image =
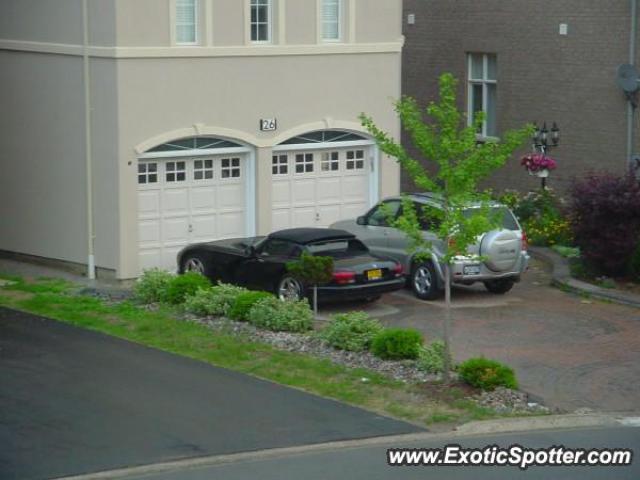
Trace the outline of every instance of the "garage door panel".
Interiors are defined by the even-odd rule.
[[[162,261],[161,268],[173,272],[177,271],[177,256],[180,251],[188,244],[186,243],[182,244],[168,247],[164,246],[162,253]]]
[[[146,190],[138,192],[138,198],[139,218],[157,218],[160,213],[160,190]]]
[[[194,242],[211,241],[217,238],[217,215],[198,215],[192,217],[192,231],[191,240]]]
[[[218,204],[220,209],[244,209],[244,189],[242,185],[238,184],[234,184],[230,185],[222,185],[217,188],[218,192]]]
[[[342,179],[342,196],[343,200],[348,201],[356,200],[357,201],[368,198],[368,178],[364,176],[347,176]]]
[[[342,204],[342,210],[341,215],[342,219],[353,219],[359,216],[364,215],[368,208],[368,203],[362,202],[357,203]]]
[[[341,178],[320,178],[316,181],[318,185],[316,198],[318,203],[328,202],[337,203],[339,204],[341,199]]]
[[[207,211],[211,211],[215,210],[217,205],[216,198],[216,189],[214,185],[209,187],[200,187],[192,188],[190,194],[190,202],[191,212]]]
[[[175,218],[165,218],[162,222],[162,243],[188,242],[189,224],[189,219],[185,217],[179,217]]]
[[[333,223],[341,219],[341,209],[340,205],[332,205],[320,206],[320,204],[317,208],[317,216],[316,227],[327,227]]]
[[[292,187],[292,201],[293,205],[307,204],[312,205],[316,203],[315,183],[315,179],[294,179]]]
[[[289,181],[274,181],[272,184],[272,203],[275,208],[283,207],[288,208],[290,204],[291,198],[291,186]]]
[[[293,212],[292,227],[311,227],[315,226],[316,218],[316,211],[315,206],[305,208],[295,208]]]
[[[171,189],[163,191],[162,200],[162,213],[164,216],[177,215],[187,215],[189,211],[188,190],[184,187],[179,189]]]
[[[141,272],[147,270],[160,267],[162,264],[162,256],[160,247],[153,249],[148,249],[140,250],[139,255],[139,267]]]
[[[272,231],[275,231],[288,228],[291,226],[290,209],[286,208],[288,209],[273,210],[272,215]]]
[[[160,220],[156,219],[152,220],[148,220],[140,221],[138,230],[139,240],[141,248],[146,248],[150,246],[156,247],[160,245],[161,239]]]
[[[219,238],[230,238],[243,236],[244,230],[244,216],[239,212],[232,212],[228,213],[221,213],[218,218],[219,234]]]

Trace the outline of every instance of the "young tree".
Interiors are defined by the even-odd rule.
[[[299,260],[287,263],[286,267],[289,272],[306,285],[311,285],[313,289],[313,302],[314,314],[317,318],[318,311],[317,302],[317,289],[318,285],[331,281],[333,275],[334,265],[333,257],[319,256],[315,256],[304,252]]]
[[[426,208],[419,213],[408,198],[403,199],[402,214],[392,225],[404,232],[409,240],[409,251],[422,261],[432,257],[431,244],[425,238],[421,230],[422,219],[435,218],[440,221],[436,233],[446,247],[446,252],[440,260],[443,264],[445,289],[446,315],[443,323],[444,355],[444,380],[448,382],[450,369],[451,279],[451,264],[457,255],[467,255],[467,248],[476,241],[478,236],[496,227],[499,220],[489,213],[490,192],[479,190],[479,182],[504,165],[513,153],[532,133],[532,126],[516,130],[504,132],[501,140],[478,142],[476,136],[484,120],[484,114],[478,113],[473,120],[472,125],[468,126],[465,115],[457,109],[456,100],[457,80],[447,72],[439,78],[439,101],[430,103],[423,113],[415,100],[409,97],[404,97],[395,103],[395,108],[404,128],[425,161],[435,165],[435,173],[430,173],[421,162],[411,157],[405,149],[389,135],[377,127],[372,118],[363,113],[360,117],[362,124],[374,137],[381,150],[396,159],[420,191],[431,192],[441,195],[442,209]],[[471,216],[468,208],[470,204],[478,205]]]

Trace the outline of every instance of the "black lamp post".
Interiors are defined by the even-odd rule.
[[[556,122],[553,121],[552,128],[548,131],[546,122],[544,122],[541,130],[534,121],[534,132],[532,137],[534,153],[540,153],[544,156],[546,156],[548,150],[557,147],[560,141],[560,131]],[[546,187],[546,177],[541,177],[541,184],[543,191]]]

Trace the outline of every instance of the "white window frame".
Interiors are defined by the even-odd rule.
[[[252,28],[254,24],[252,20],[252,14],[253,8],[259,6],[253,3],[262,0],[249,0],[249,39],[252,44],[271,44],[273,37],[273,0],[266,0],[267,12],[267,40],[254,40],[252,37]],[[255,25],[261,25],[263,22],[256,22]],[[256,34],[259,35],[259,30],[256,26]]]
[[[319,21],[320,38],[323,43],[338,43],[342,42],[343,34],[343,8],[344,0],[320,0],[320,7],[319,12],[320,16]],[[325,37],[325,32],[324,27],[325,23],[324,18],[324,10],[326,2],[337,3],[338,8],[337,25],[337,38],[329,38]]]
[[[496,85],[496,99],[497,97],[497,79],[488,79],[489,56],[494,56],[496,59],[496,69],[497,67],[497,54],[488,53],[471,52],[467,54],[467,66],[468,72],[467,79],[468,83],[467,102],[468,107],[467,109],[468,125],[472,126],[474,122],[473,101],[473,89],[474,85],[482,85],[482,112],[488,113],[488,96],[489,85]],[[472,78],[472,71],[473,57],[482,55],[483,65],[482,78]],[[498,139],[497,135],[488,135],[487,130],[487,119],[485,118],[482,127],[482,131],[477,135],[481,139]],[[495,127],[497,132],[497,117]],[[497,104],[495,108],[497,115]]]
[[[178,11],[179,3],[183,0],[174,0],[174,6],[173,4],[175,21],[174,23],[175,41],[176,45],[184,46],[199,45],[199,34],[200,34],[198,26],[199,24],[199,0],[193,0],[194,16],[194,22],[193,26],[194,30],[194,41],[187,42],[183,42],[179,40],[178,33]]]

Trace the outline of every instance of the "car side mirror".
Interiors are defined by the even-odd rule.
[[[357,218],[356,223],[359,225],[367,225],[367,220],[365,216],[360,216],[358,217]]]

